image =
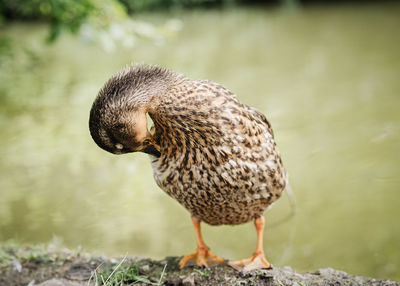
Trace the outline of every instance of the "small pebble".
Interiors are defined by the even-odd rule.
[[[147,272],[150,270],[150,266],[148,265],[143,265],[141,268],[142,271]]]
[[[190,276],[186,277],[186,278],[182,280],[182,284],[185,286],[194,286],[195,284],[194,278],[193,276]]]
[[[19,272],[23,271],[22,270],[22,266],[19,260],[15,259],[13,259],[12,264],[13,269]]]
[[[111,258],[110,261],[111,263],[116,264],[120,262],[116,259],[114,258]]]

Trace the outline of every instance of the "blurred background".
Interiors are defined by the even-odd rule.
[[[256,107],[266,114],[272,124],[297,202],[297,214],[289,220],[280,222],[291,213],[288,197],[282,197],[266,215],[265,249],[268,259],[276,266],[291,265],[296,271],[310,271],[323,267],[333,267],[355,274],[400,280],[399,172],[400,152],[400,3],[393,1],[321,1],[149,0],[88,0],[76,1],[54,0],[2,0],[0,7],[0,242],[26,244],[47,243],[57,238],[70,248],[80,247],[99,254],[161,257],[187,254],[195,249],[194,233],[188,212],[158,188],[153,179],[149,160],[145,154],[114,156],[99,149],[91,139],[88,129],[88,114],[96,94],[108,78],[126,64],[140,62],[165,66],[195,79],[206,78],[222,84],[237,94],[242,102]],[[204,227],[205,241],[217,255],[231,259],[247,258],[254,250],[256,238],[253,223],[239,226]]]

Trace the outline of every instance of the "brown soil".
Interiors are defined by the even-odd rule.
[[[279,268],[275,267],[271,270],[260,270],[247,273],[241,273],[227,266],[223,265],[207,269],[196,267],[189,267],[182,270],[178,268],[179,257],[168,257],[160,262],[149,259],[133,258],[120,258],[116,259],[82,254],[65,250],[56,252],[52,251],[36,252],[30,253],[30,248],[24,248],[23,256],[17,247],[0,247],[0,286],[31,286],[35,285],[46,286],[71,286],[94,285],[97,277],[98,285],[102,285],[102,280],[108,285],[238,285],[274,285],[278,286],[287,285],[299,286],[314,285],[394,285],[400,286],[400,282],[390,281],[385,281],[358,276],[350,275],[344,272],[335,270],[330,268],[318,270],[312,273],[299,274],[289,267]],[[118,275],[126,275],[117,283]],[[109,276],[114,269],[114,275]],[[119,265],[122,260],[123,264]]]

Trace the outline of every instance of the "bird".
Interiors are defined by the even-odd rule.
[[[226,263],[240,272],[273,267],[265,257],[263,245],[263,236],[265,224],[264,212],[281,196],[287,183],[287,174],[284,168],[271,125],[263,113],[254,108],[240,102],[235,94],[220,84],[204,79],[192,79],[170,69],[155,65],[135,64],[123,68],[112,76],[102,87],[94,101],[90,111],[89,126],[91,137],[100,148],[117,155],[135,152],[143,152],[149,155],[155,181],[162,190],[189,211],[195,231],[197,247],[194,253],[184,256],[179,263],[180,268],[194,264],[205,267]],[[234,261],[226,260],[212,253],[204,241],[201,232],[201,221],[210,225],[236,225],[246,223],[254,220],[257,237],[256,251],[250,258]],[[154,124],[149,130],[147,126],[147,114]]]

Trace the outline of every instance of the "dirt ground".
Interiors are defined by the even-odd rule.
[[[145,258],[123,257],[117,258],[108,258],[101,256],[94,256],[64,249],[56,251],[42,247],[24,248],[13,246],[1,246],[0,251],[0,286],[32,286],[36,285],[45,286],[72,286],[95,285],[200,285],[274,285],[278,286],[287,285],[297,286],[316,285],[400,285],[399,281],[385,281],[352,275],[331,268],[321,269],[311,273],[299,274],[289,267],[279,268],[275,267],[271,270],[259,270],[246,273],[240,273],[226,265],[222,265],[208,269],[197,267],[187,267],[182,270],[178,268],[179,257],[168,257],[160,261],[156,261]]]

